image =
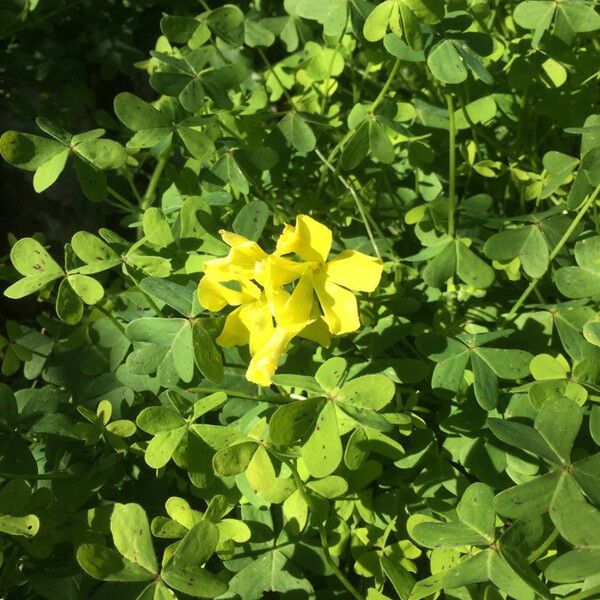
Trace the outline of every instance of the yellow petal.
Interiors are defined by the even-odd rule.
[[[282,325],[288,330],[297,333],[309,324],[313,320],[312,315],[314,303],[313,283],[310,274],[306,274],[300,278],[293,291],[284,305],[275,307],[275,315],[278,325]]]
[[[315,261],[320,262],[326,261],[332,244],[332,233],[330,229],[307,215],[298,215],[295,227],[286,225],[277,243],[277,253],[282,254],[295,253],[305,261],[311,262]]]
[[[357,303],[356,299],[353,293],[332,282],[324,274],[315,279],[315,290],[322,308],[325,314],[325,319],[332,334],[337,335],[351,332],[357,330],[360,326]]]
[[[274,254],[269,256],[264,260],[256,263],[255,274],[255,279],[264,287],[281,287],[294,281],[300,277],[307,269],[306,263],[299,263],[284,257]]]
[[[343,286],[352,290],[370,292],[374,291],[379,284],[382,275],[383,265],[381,260],[353,250],[346,250],[325,265],[326,272],[328,277],[336,284]]]
[[[244,345],[249,343],[250,333],[240,318],[243,306],[233,310],[227,317],[223,329],[220,334],[216,339],[216,342],[221,346],[227,348],[238,345]]]
[[[254,273],[257,263],[265,259],[267,255],[256,243],[240,235],[222,230],[220,233],[224,241],[232,248],[226,257],[210,260],[204,263],[205,276],[209,277],[215,281],[228,281],[240,279],[250,279],[254,277]]]
[[[274,330],[273,319],[269,305],[264,300],[247,304],[242,307],[240,317],[241,322],[247,331],[249,331],[249,338],[248,340],[250,352],[253,355],[266,345],[273,334]]]
[[[243,292],[231,289],[222,284],[212,280],[207,277],[203,277],[199,283],[197,292],[200,305],[205,309],[215,313],[228,305],[236,306],[244,303],[249,298]]]
[[[324,347],[329,347],[331,342],[331,335],[327,324],[323,318],[319,317],[299,332],[298,336],[315,342]]]
[[[282,354],[286,351],[293,336],[294,335],[283,328],[277,327],[269,340],[252,358],[246,373],[247,380],[262,386],[268,386],[272,383],[272,378],[278,366]]]
[[[257,243],[244,237],[244,236],[223,230],[220,230],[219,232],[224,242],[236,251],[256,260],[263,260],[267,255],[260,247]]]

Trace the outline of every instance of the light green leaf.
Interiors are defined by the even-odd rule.
[[[342,445],[339,434],[334,402],[327,401],[317,419],[314,431],[302,448],[302,457],[310,474],[316,478],[321,478],[333,473],[340,463],[343,455]]]

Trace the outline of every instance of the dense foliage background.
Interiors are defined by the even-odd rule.
[[[600,13],[596,2],[583,0],[300,0],[241,2],[90,0],[0,0],[0,82],[2,209],[0,336],[0,597],[10,600],[165,599],[193,597],[258,598],[472,599],[600,598],[600,221],[597,214],[600,189]],[[376,293],[360,295],[361,331],[336,338],[328,349],[306,340],[294,340],[271,387],[258,388],[243,377],[250,357],[245,347],[222,349],[215,342],[226,314],[202,310],[195,292],[206,260],[228,254],[218,229],[236,231],[272,252],[283,225],[300,214],[309,214],[334,230],[334,253],[350,248],[384,259],[384,277]]]

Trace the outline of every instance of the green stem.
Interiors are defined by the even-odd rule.
[[[33,474],[24,474],[12,473],[0,472],[0,478],[5,479],[14,479],[37,480],[44,480],[67,479],[82,479],[82,477],[80,476],[68,473],[61,473],[57,472],[53,473]]]
[[[237,398],[245,399],[279,405],[282,404],[290,404],[290,399],[283,397],[272,396],[264,397],[266,396],[248,394],[240,391],[220,388],[216,387],[199,386],[197,387],[187,388],[187,392],[211,394],[218,392],[224,392],[229,396]]]
[[[99,304],[96,304],[95,307],[97,309],[107,317],[111,320],[111,321],[119,331],[123,334],[125,334],[125,329],[122,323],[120,323],[112,313],[108,310]]]
[[[385,96],[397,72],[401,62],[399,58],[397,58],[385,82],[378,95],[371,106],[370,111],[372,114],[381,102]]]
[[[134,284],[140,291],[144,296],[146,300],[152,309],[158,316],[162,317],[163,315],[162,311],[149,295],[141,288],[140,283],[126,268],[125,270],[126,274],[130,277]]]
[[[456,187],[456,132],[454,106],[453,100],[451,94],[446,94],[446,98],[449,116],[449,184],[448,207],[448,235],[453,238],[455,234]]]
[[[598,597],[597,594],[600,594],[600,585],[581,591],[575,594],[568,596],[566,596],[564,600],[583,600],[589,598]]]
[[[588,199],[583,204],[572,222],[550,254],[547,262],[550,264],[557,255],[568,240],[579,223],[589,208],[596,200],[600,191],[600,185],[598,185]],[[506,321],[510,321],[515,315],[527,298],[531,292],[537,285],[541,278],[533,278],[525,290],[517,300],[506,317]]]
[[[291,108],[295,110],[293,99],[290,95],[288,91],[285,87],[278,74],[261,48],[257,46],[256,50],[267,67],[273,74],[273,75],[281,87],[283,93],[291,107]]]
[[[137,215],[140,213],[140,209],[134,205],[122,195],[118,192],[109,186],[107,186],[107,192],[112,196],[120,203],[119,208],[123,209],[130,213]]]
[[[334,174],[342,184],[351,194],[356,204],[362,220],[375,253],[378,258],[382,257],[374,237],[367,217],[365,207],[353,188],[342,175],[338,173],[334,166],[328,161],[318,149],[315,149],[316,154],[329,170],[334,173]]]
[[[321,544],[323,549],[326,561],[334,574],[350,594],[358,600],[364,600],[363,596],[357,590],[340,569],[331,556],[327,537],[327,533],[322,523],[317,523]],[[312,512],[314,513],[314,503],[305,488],[304,484],[297,471],[294,464],[290,461],[285,461],[291,471],[297,488],[302,498]]]
[[[558,530],[554,529],[550,535],[545,539],[541,546],[532,552],[527,558],[528,563],[532,563],[538,560],[542,556],[544,555],[547,550],[558,536]]]
[[[162,154],[157,162],[146,190],[143,196],[142,195],[140,209],[145,210],[152,205],[157,187],[163,172],[167,164],[174,147],[171,144]]]
[[[320,114],[324,116],[327,103],[328,95],[333,67],[337,52],[340,46],[347,27],[349,16],[349,11],[347,11],[345,24],[339,37],[334,48],[328,68],[327,77],[326,77],[323,89],[323,96],[321,100]]]

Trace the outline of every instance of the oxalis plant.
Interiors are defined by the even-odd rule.
[[[226,3],[181,1],[145,27],[155,33],[154,49],[136,64],[143,82],[122,78],[112,114],[99,114],[98,129],[47,107],[24,131],[4,131],[0,151],[7,164],[33,174],[33,188],[47,204],[51,186],[101,210],[108,225],[97,230],[83,223],[63,249],[40,233],[8,240],[11,248],[0,264],[5,296],[24,308],[2,322],[0,353],[5,383],[0,384],[0,597],[9,600],[164,600],[201,598],[537,600],[600,598],[600,223],[600,48],[598,3],[585,0],[297,0]],[[58,12],[43,0],[27,3],[2,26],[15,60],[31,60],[19,42],[29,20],[50,27]],[[142,19],[128,3],[109,2],[115,21]]]

